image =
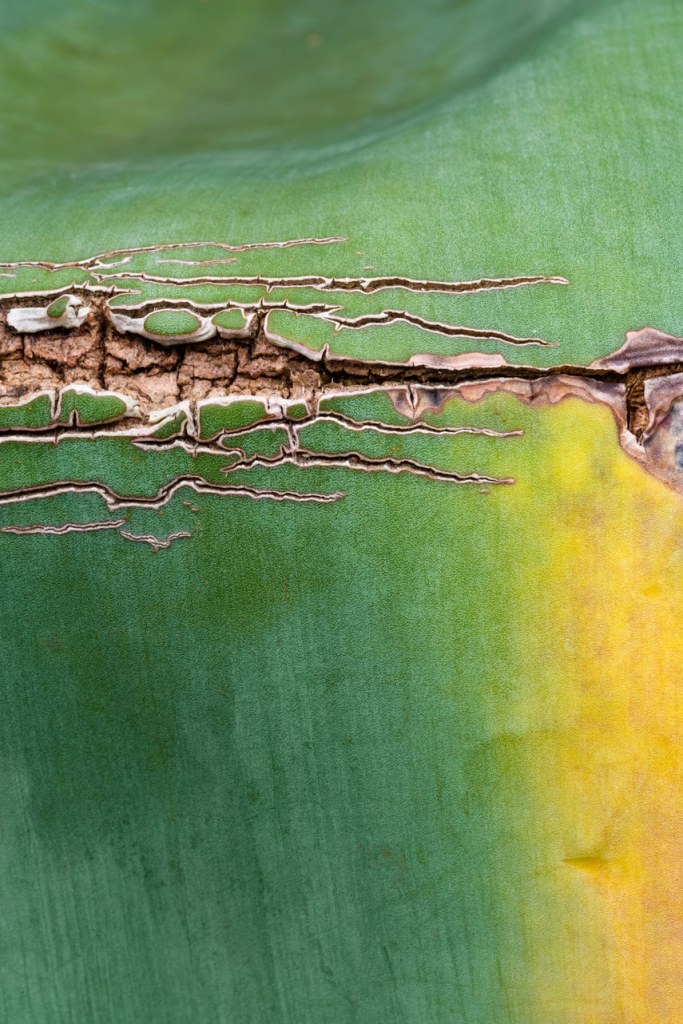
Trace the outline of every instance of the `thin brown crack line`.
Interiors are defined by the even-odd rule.
[[[513,478],[501,478],[472,473],[442,470],[409,458],[373,458],[354,451],[328,453],[311,450],[300,446],[297,439],[289,448],[281,447],[280,453],[270,456],[259,454],[249,455],[239,446],[223,446],[219,443],[189,442],[176,437],[163,446],[166,450],[175,448],[183,450],[194,458],[206,454],[227,458],[234,456],[234,461],[220,468],[219,472],[226,474],[258,468],[274,468],[285,465],[291,465],[301,469],[316,468],[336,468],[367,472],[405,473],[447,483],[505,485],[514,483]],[[133,439],[132,444],[142,450],[158,449],[161,445],[151,444],[147,441],[138,442]]]
[[[97,494],[104,500],[110,510],[125,508],[151,508],[157,510],[168,504],[178,491],[186,487],[200,494],[245,497],[255,500],[270,500],[309,503],[332,503],[344,497],[344,492],[319,493],[259,488],[242,485],[218,485],[210,484],[200,476],[180,475],[159,488],[154,496],[125,496],[102,482],[67,481],[0,492],[0,505],[13,504],[37,499],[57,497],[66,494]]]
[[[292,430],[298,437],[299,430],[310,428],[320,423],[327,423],[355,432],[374,432],[388,436],[396,435],[461,436],[481,436],[497,440],[524,436],[524,431],[520,429],[505,431],[467,425],[454,427],[436,427],[422,422],[399,425],[384,424],[378,421],[359,421],[337,414],[319,413],[295,421],[284,419],[262,420],[247,426],[230,430],[221,430],[210,436],[199,437],[198,432],[189,434],[190,439],[175,436],[159,438],[141,433],[140,425],[116,430],[117,424],[95,428],[75,422],[69,425],[63,424],[56,430],[52,424],[46,426],[20,429],[14,427],[0,428],[0,445],[15,443],[37,443],[55,446],[65,441],[128,440],[141,450],[150,451],[179,447],[194,456],[201,454],[226,454],[229,449],[220,446],[223,441],[233,441],[261,430],[278,431]],[[180,430],[189,431],[191,423],[190,419],[184,421]],[[159,428],[153,423],[146,428],[150,432]]]
[[[19,535],[30,535],[34,534],[47,535],[64,535],[75,532],[81,533],[90,532],[97,532],[105,530],[118,530],[127,523],[124,519],[99,522],[79,523],[67,523],[57,526],[46,524],[40,524],[24,526],[16,526],[12,525],[0,527],[0,533],[5,533]]]
[[[0,533],[10,534],[23,536],[28,535],[62,536],[73,533],[87,533],[107,531],[117,531],[122,538],[129,541],[147,544],[152,547],[155,553],[160,550],[169,548],[177,539],[191,538],[192,534],[188,531],[175,531],[163,539],[150,534],[135,534],[122,528],[127,524],[127,519],[119,519],[85,523],[65,523],[58,526],[50,524],[37,524],[25,526],[11,525],[0,527]]]
[[[292,465],[298,468],[338,468],[371,473],[377,472],[395,475],[403,473],[441,482],[460,484],[473,484],[508,485],[516,482],[511,478],[501,478],[473,473],[464,474],[456,471],[441,470],[412,459],[380,458],[373,458],[354,451],[333,454],[299,449],[295,451],[284,451],[279,455],[271,457],[260,455],[251,456],[219,469],[224,474],[257,467],[268,468],[284,465]]]
[[[115,297],[129,295],[133,296],[141,294],[139,289],[127,288],[122,288],[116,285],[106,286],[88,281],[83,282],[74,282],[47,289],[32,289],[10,292],[0,291],[0,304],[5,305],[13,301],[27,302],[38,298],[49,299],[54,299],[66,294],[82,294],[107,297]],[[168,302],[174,302],[170,298]],[[221,308],[226,304],[222,303]]]
[[[495,329],[475,328],[433,320],[402,310],[386,310],[353,318],[334,315],[343,307],[322,303],[298,304],[285,300],[270,302],[262,298],[252,303],[235,302],[204,304],[177,299],[165,300],[105,307],[105,315],[116,330],[140,335],[167,345],[171,347],[201,343],[205,339],[173,338],[159,342],[159,338],[141,332],[141,326],[122,327],[117,317],[127,313],[139,313],[139,321],[172,305],[205,316],[216,311],[226,311],[235,310],[241,312],[245,320],[244,337],[255,337],[268,314],[275,312],[286,312],[298,315],[306,315],[333,325],[336,332],[348,329],[359,330],[369,327],[382,327],[400,323],[410,324],[425,332],[465,340],[480,340],[497,341],[516,346],[558,347],[558,343],[543,338],[518,336]],[[215,328],[216,336],[220,337],[220,328]],[[254,318],[253,326],[249,326],[250,318]]]
[[[267,277],[262,275],[208,276],[175,278],[132,271],[104,275],[97,273],[92,274],[96,281],[127,280],[138,280],[143,282],[179,286],[217,285],[221,286],[261,286],[270,291],[276,288],[307,288],[326,291],[345,291],[369,294],[382,290],[399,289],[414,292],[433,292],[449,294],[465,294],[483,291],[500,290],[540,284],[569,285],[570,281],[560,276],[535,275],[505,278],[485,278],[462,282],[453,282],[425,280],[397,276],[368,278],[328,277],[317,275],[289,277]]]
[[[81,260],[61,262],[43,261],[15,261],[0,263],[0,268],[6,269],[25,268],[35,268],[50,271],[58,271],[66,269],[81,269],[88,270],[94,268],[104,269],[121,265],[136,255],[185,249],[212,248],[230,252],[244,252],[252,250],[279,249],[309,245],[327,245],[348,242],[348,238],[339,236],[296,239],[289,240],[239,244],[235,245],[222,242],[187,242],[165,243],[147,246],[113,249]],[[122,257],[121,264],[108,262]]]
[[[86,324],[91,324],[97,332],[103,332],[107,325],[121,335],[130,334],[151,340],[170,348],[178,348],[200,344],[207,340],[230,338],[255,339],[265,327],[269,313],[283,312],[309,317],[332,325],[335,331],[364,329],[370,327],[387,327],[397,323],[410,324],[424,332],[462,340],[495,341],[515,346],[557,347],[557,343],[540,337],[519,336],[493,328],[476,328],[429,319],[407,311],[391,309],[355,317],[337,316],[342,306],[326,303],[297,304],[286,300],[269,301],[262,297],[252,302],[231,301],[203,303],[175,298],[153,299],[111,306],[94,298]],[[222,311],[237,311],[244,317],[244,327],[236,330],[225,329],[210,322],[202,324],[198,331],[208,331],[207,335],[167,337],[151,334],[143,328],[146,317],[169,308],[185,309],[203,319]],[[0,307],[21,297],[28,300],[40,294],[44,299],[89,290],[85,286],[60,289],[50,293],[31,293],[0,296]],[[65,331],[65,336],[76,337],[82,328],[64,328],[58,323],[54,329]],[[287,348],[287,339],[271,337],[271,343]],[[128,290],[118,290],[116,297],[134,294]],[[131,314],[139,314],[128,323],[125,318]]]
[[[177,258],[169,258],[157,259],[154,261],[156,265],[169,264],[187,266],[206,266],[229,265],[239,262],[237,257],[222,258],[202,260],[185,260]]]
[[[329,423],[340,426],[346,429],[359,432],[376,431],[385,434],[395,434],[402,435],[421,434],[457,436],[462,434],[487,436],[498,439],[524,435],[522,430],[499,431],[491,428],[483,428],[470,426],[440,427],[424,423],[394,424],[386,424],[376,420],[356,420],[343,414],[320,411],[305,417],[293,419],[282,418],[262,421],[246,426],[229,430],[221,430],[214,435],[202,439],[208,441],[237,438],[250,433],[255,429],[284,429],[286,424],[296,431],[309,428],[320,423]]]
[[[180,539],[188,539],[192,537],[191,531],[176,531],[168,535],[165,539],[161,539],[151,534],[135,534],[129,531],[121,529],[119,532],[121,537],[129,541],[147,544],[152,547],[156,554],[157,550],[167,549],[176,541]]]
[[[331,314],[325,314],[320,317],[333,323],[336,329],[352,329],[357,330],[373,326],[385,326],[400,322],[414,325],[427,332],[461,339],[482,340],[497,340],[511,345],[525,346],[557,347],[557,343],[535,337],[521,337],[493,329],[480,329],[448,324],[424,318],[406,311],[394,310],[386,310],[376,314],[368,314],[355,318],[337,317]]]
[[[549,367],[508,364],[500,366],[462,367],[454,368],[359,360],[323,352],[318,363],[323,381],[323,389],[358,385],[360,377],[369,388],[404,387],[415,386],[450,389],[465,384],[494,380],[509,380],[541,381],[555,377],[569,377],[599,383],[624,384],[628,390],[633,390],[637,383],[653,377],[683,372],[683,362],[667,364],[658,363],[624,371],[597,368],[572,364],[561,364]]]
[[[104,314],[112,324],[116,326],[116,316],[121,313],[138,312],[143,318],[172,306],[184,309],[202,316],[224,310],[228,311],[235,310],[241,312],[247,319],[250,314],[262,318],[269,312],[281,311],[327,318],[342,308],[338,304],[320,303],[297,304],[284,300],[270,301],[260,298],[252,302],[229,301],[212,303],[199,303],[184,299],[153,299],[135,304],[104,307]],[[168,339],[168,344],[185,344],[192,343],[192,339],[177,337]]]

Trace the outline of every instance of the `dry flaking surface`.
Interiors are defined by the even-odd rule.
[[[339,295],[372,296],[387,291],[404,296],[437,292],[455,295],[570,284],[558,274],[532,274],[465,281],[431,281],[398,276],[346,277],[323,274],[251,273],[236,264],[254,249],[259,257],[302,247],[330,247],[346,240],[339,238],[310,238],[239,246],[216,243],[175,244],[114,251],[67,263],[36,262],[3,264],[9,287],[0,300],[0,405],[24,404],[35,395],[48,393],[57,411],[65,388],[122,396],[126,410],[96,432],[149,435],[149,427],[181,405],[188,414],[174,435],[198,439],[197,403],[223,402],[237,396],[254,396],[276,403],[304,402],[310,424],[325,396],[382,391],[390,393],[396,409],[414,423],[453,397],[471,402],[500,389],[528,403],[554,403],[571,395],[610,406],[623,448],[653,474],[681,491],[677,403],[683,392],[683,340],[650,327],[629,332],[623,345],[587,367],[559,364],[547,368],[509,363],[502,353],[482,350],[486,341],[509,347],[553,345],[549,339],[518,336],[494,326],[489,329],[430,320],[406,308],[381,308],[352,316],[339,303]],[[471,345],[471,351],[449,354],[425,352],[400,360],[358,358],[333,352],[327,340],[314,347],[280,333],[283,313],[287,325],[313,324],[314,331],[361,331],[399,324],[418,329],[420,339],[436,335]],[[297,428],[289,426],[288,442],[271,458],[243,458],[241,466],[260,464],[335,465],[384,471],[410,471],[448,480],[437,468],[412,460],[369,459],[351,446],[342,460],[323,451],[309,451],[298,443]],[[77,410],[59,421],[60,434],[82,428]],[[195,296],[208,287],[223,289],[228,298],[201,302]],[[17,288],[26,273],[39,276],[41,287]],[[214,451],[221,452],[228,433],[214,439]],[[476,474],[451,474],[452,479],[481,480]],[[6,428],[5,435],[21,436],[22,430]],[[235,287],[247,290],[237,302]],[[148,293],[148,288],[166,290],[163,295]],[[35,437],[39,427],[25,432]]]

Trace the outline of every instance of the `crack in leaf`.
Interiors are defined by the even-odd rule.
[[[135,261],[150,257],[155,264],[208,268],[234,264],[243,253],[342,244],[344,237],[327,237],[231,245],[227,243],[175,243],[110,251],[71,262],[28,261],[0,264],[14,275],[30,272],[80,277],[67,283],[1,292],[0,307],[8,308],[0,334],[0,403],[0,443],[60,443],[67,438],[86,440],[121,438],[143,451],[180,449],[190,456],[213,455],[228,461],[218,471],[224,474],[288,466],[303,471],[316,469],[417,476],[448,484],[500,485],[514,483],[511,477],[447,469],[404,453],[368,454],[348,445],[332,452],[301,444],[300,431],[322,423],[346,433],[404,440],[477,434],[500,440],[523,433],[465,425],[435,426],[421,420],[454,397],[471,403],[500,390],[530,404],[553,403],[572,396],[610,406],[623,448],[651,473],[683,492],[683,426],[672,412],[683,402],[683,340],[650,328],[630,333],[620,349],[586,367],[562,365],[546,368],[509,364],[502,355],[483,352],[411,355],[407,360],[363,359],[331,351],[328,342],[317,349],[271,329],[270,318],[283,313],[333,327],[335,333],[401,324],[454,339],[526,346],[555,344],[546,339],[434,320],[407,309],[389,308],[346,316],[339,302],[300,303],[258,295],[251,301],[198,301],[196,297],[146,297],[144,286],[193,287],[299,289],[370,296],[385,291],[463,295],[541,285],[568,285],[566,278],[549,274],[448,281],[397,276],[347,276],[231,273],[172,277],[137,269]],[[0,506],[74,493],[97,493],[109,508],[162,508],[184,487],[203,494],[326,504],[338,501],[345,493],[213,483],[198,474],[177,474],[150,496],[121,494],[104,482],[70,480],[0,492]],[[323,400],[378,395],[390,396],[397,412],[409,422],[391,423],[320,409]],[[262,414],[253,421],[204,436],[201,421],[206,408],[228,408],[237,401],[261,403]],[[126,520],[1,528],[0,532],[61,534],[119,528]],[[190,533],[178,530],[165,539],[120,529],[122,537],[160,550]],[[283,431],[283,441],[272,451],[249,451],[256,430]],[[28,406],[46,397],[50,413],[42,423],[31,423]],[[213,258],[189,258],[189,250],[214,252]],[[46,308],[28,305],[38,298],[51,299]]]

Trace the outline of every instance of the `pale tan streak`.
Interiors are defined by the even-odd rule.
[[[326,277],[319,275],[292,277],[266,277],[262,275],[244,276],[211,276],[176,278],[151,274],[141,271],[133,271],[110,274],[93,274],[96,280],[138,280],[148,283],[168,284],[178,286],[219,285],[227,286],[244,285],[262,286],[270,290],[277,288],[310,288],[318,290],[354,291],[368,294],[383,290],[397,289],[425,293],[467,294],[482,291],[498,290],[542,284],[569,285],[569,281],[563,277],[539,275],[505,278],[485,278],[462,282],[452,282],[425,280],[402,277],[357,278],[339,277]]]
[[[387,310],[374,314],[365,314],[356,318],[346,318],[333,315],[344,307],[324,303],[300,305],[282,299],[272,303],[261,297],[252,303],[239,303],[235,302],[204,304],[189,300],[174,298],[161,300],[148,300],[135,304],[122,304],[107,308],[107,315],[110,319],[120,313],[138,312],[142,318],[171,305],[187,308],[199,315],[208,315],[214,309],[233,309],[241,311],[247,320],[250,314],[265,315],[271,312],[289,312],[299,315],[305,314],[333,325],[336,331],[348,329],[357,330],[372,326],[389,326],[395,323],[408,323],[426,332],[467,340],[496,340],[509,344],[525,346],[557,347],[559,343],[536,337],[521,337],[494,329],[481,329],[449,324],[439,321],[433,321],[406,311]]]
[[[346,318],[323,314],[319,317],[332,322],[337,330],[350,329],[356,330],[371,326],[383,326],[401,322],[411,324],[425,331],[460,338],[478,340],[487,340],[491,339],[522,346],[534,345],[548,347],[558,347],[558,343],[539,338],[529,337],[520,337],[496,330],[479,329],[447,324],[442,322],[429,320],[406,311],[386,310],[376,314],[368,314],[355,318]]]
[[[240,453],[243,457],[240,463],[227,469],[243,467],[249,461],[243,449],[230,443],[250,434],[256,430],[282,431],[288,434],[291,451],[302,451],[313,455],[300,447],[299,431],[314,426],[320,422],[327,422],[355,432],[373,431],[387,435],[396,434],[405,435],[422,434],[442,436],[474,435],[500,439],[524,435],[524,430],[499,431],[489,428],[479,428],[470,426],[438,427],[422,423],[398,425],[386,425],[376,421],[356,421],[339,414],[329,414],[324,412],[296,421],[284,419],[266,420],[229,431],[219,431],[210,438],[189,440],[178,437],[156,439],[152,437],[133,438],[131,444],[143,451],[178,449],[183,450],[193,458],[206,454],[224,456]],[[274,456],[275,461],[281,456]]]
[[[152,535],[137,535],[125,530],[121,529],[126,523],[125,519],[81,524],[77,523],[66,523],[60,526],[38,524],[30,526],[7,526],[0,528],[1,533],[20,535],[64,535],[74,532],[84,533],[111,530],[117,530],[122,538],[135,542],[147,543],[156,550],[168,548],[176,539],[189,538],[193,535],[187,531],[178,531],[169,535],[166,539],[157,538]]]
[[[155,551],[169,548],[173,542],[179,539],[191,538],[192,534],[188,531],[177,531],[168,535],[168,537],[162,540],[150,534],[144,535],[138,535],[122,529],[120,532],[120,536],[129,541],[149,544]]]
[[[335,313],[342,308],[339,304],[332,304],[321,302],[298,305],[291,303],[287,299],[270,302],[261,296],[250,302],[237,302],[230,299],[212,303],[202,303],[189,298],[170,297],[146,299],[136,302],[106,307],[106,313],[114,315],[118,312],[139,313],[144,317],[171,306],[177,306],[183,309],[187,308],[199,315],[225,310],[239,310],[245,313],[266,313],[272,310],[286,311],[319,315]],[[140,289],[135,290],[121,290],[118,294],[141,295]]]
[[[168,264],[191,266],[210,266],[234,264],[238,262],[238,257],[228,257],[230,258],[199,260],[184,260],[177,258],[172,258],[158,259],[154,261],[157,265]]]
[[[462,474],[455,471],[440,470],[411,459],[399,459],[389,458],[375,459],[354,451],[336,454],[317,452],[299,448],[287,451],[272,457],[255,455],[221,468],[220,472],[227,474],[254,467],[271,468],[279,465],[288,464],[303,468],[339,468],[367,472],[383,472],[395,474],[403,473],[428,478],[436,481],[457,484],[489,484],[493,485],[512,484],[516,482],[511,478],[502,478],[490,477],[474,473]]]
[[[523,436],[524,430],[499,431],[489,428],[482,428],[465,425],[453,427],[439,427],[424,423],[402,424],[385,424],[379,421],[361,421],[336,413],[320,412],[300,419],[293,420],[284,418],[265,420],[232,430],[221,430],[211,437],[205,437],[206,441],[238,438],[258,429],[283,430],[287,424],[296,431],[313,426],[320,422],[328,422],[356,432],[373,431],[389,434],[422,434],[455,436],[462,434],[487,436],[493,438],[506,438],[516,436]],[[162,444],[167,440],[150,438],[150,446],[156,446]]]
[[[341,414],[321,412],[312,418],[299,420],[289,421],[295,430],[314,425],[319,421],[330,422],[354,431],[362,432],[369,430],[374,430],[380,433],[450,435],[468,434],[481,435],[493,438],[505,438],[524,435],[524,431],[520,429],[505,431],[499,431],[489,428],[481,428],[470,426],[444,427],[433,426],[425,423],[407,424],[385,424],[378,421],[357,421]]]
[[[93,532],[107,530],[117,530],[126,524],[126,519],[121,519],[101,522],[83,523],[67,523],[60,526],[38,524],[27,526],[5,526],[0,528],[1,533],[24,535],[34,534],[55,535],[63,535],[73,532]]]
[[[293,465],[299,468],[338,468],[369,472],[404,473],[453,484],[485,484],[498,485],[515,483],[512,478],[489,477],[474,473],[464,474],[454,471],[440,470],[412,459],[399,459],[389,458],[375,459],[354,451],[334,454],[312,451],[300,446],[293,422],[283,422],[279,427],[288,433],[290,442],[287,447],[281,446],[279,454],[271,456],[258,455],[248,456],[240,446],[223,446],[220,438],[213,443],[189,442],[178,437],[165,442],[143,441],[131,441],[135,446],[145,451],[157,449],[163,445],[164,450],[175,449],[183,450],[193,458],[206,454],[227,458],[234,457],[234,461],[220,468],[221,473],[227,474],[256,468],[274,468],[281,465]]]
[[[345,497],[344,492],[320,493],[306,493],[273,489],[263,489],[242,485],[225,485],[221,486],[209,484],[201,477],[181,475],[164,485],[151,497],[136,497],[120,495],[107,485],[100,482],[87,482],[69,481],[32,487],[22,488],[0,493],[0,505],[17,503],[67,494],[94,493],[100,495],[111,510],[131,507],[161,509],[184,487],[188,487],[197,493],[221,496],[234,496],[262,500],[292,501],[306,503],[331,503]]]
[[[140,288],[122,288],[115,285],[109,286],[101,284],[95,284],[90,281],[73,283],[49,289],[32,289],[25,291],[16,291],[12,292],[0,291],[0,299],[6,300],[30,298],[52,298],[67,294],[77,294],[81,292],[90,293],[110,297],[122,295],[141,295]],[[169,298],[169,302],[178,301]],[[221,308],[226,305],[222,302]]]
[[[334,315],[344,307],[322,303],[303,305],[297,305],[285,299],[270,303],[262,297],[251,303],[241,303],[235,302],[204,304],[182,299],[147,300],[136,304],[122,304],[107,308],[107,315],[111,320],[118,313],[136,312],[145,318],[154,312],[172,305],[187,308],[201,316],[208,316],[213,309],[233,309],[241,311],[246,319],[253,314],[266,316],[270,312],[289,312],[299,315],[305,314],[333,325],[336,331],[348,329],[357,330],[373,326],[389,326],[395,323],[411,324],[426,332],[466,340],[495,340],[518,346],[558,347],[559,343],[536,337],[521,337],[494,329],[480,329],[434,321],[402,310],[387,310],[354,318],[345,318]],[[191,342],[191,337],[183,340]]]
[[[102,264],[102,260],[111,260],[120,257],[130,257],[141,254],[195,248],[215,248],[231,252],[240,252],[263,249],[279,249],[307,245],[326,245],[347,242],[349,238],[338,236],[320,238],[310,238],[258,243],[246,243],[242,245],[233,245],[222,242],[180,242],[110,250],[85,259],[65,262],[37,261],[17,261],[0,263],[1,268],[35,267],[52,271],[75,268],[88,268],[96,266],[116,266],[116,263]],[[122,265],[129,260],[122,260]]]

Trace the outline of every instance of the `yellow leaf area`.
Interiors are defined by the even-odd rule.
[[[683,838],[681,737],[683,730],[683,498],[649,476],[615,445],[615,427],[607,410],[570,399],[538,416],[544,431],[533,467],[505,496],[519,507],[519,599],[510,616],[519,640],[519,680],[505,703],[489,709],[499,741],[516,750],[516,768],[521,760],[530,798],[517,827],[527,835],[526,878],[507,879],[501,901],[516,904],[529,966],[517,1011],[533,991],[533,1021],[594,1024],[660,1024],[679,1021],[683,999]],[[514,1008],[516,978],[506,985]]]

